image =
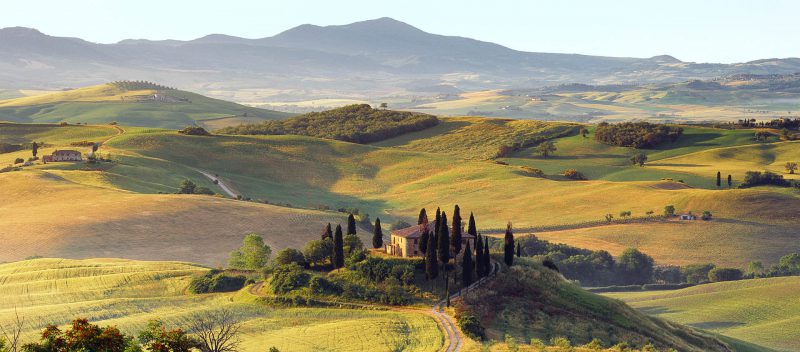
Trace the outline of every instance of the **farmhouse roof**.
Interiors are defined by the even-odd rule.
[[[57,150],[53,152],[52,155],[72,155],[76,154],[80,155],[81,153],[77,151],[73,150]]]
[[[392,231],[392,236],[396,236],[406,238],[420,238],[423,231],[423,225],[412,225],[412,226]],[[433,234],[435,232],[436,224],[435,220],[428,223],[428,229],[430,234]],[[475,236],[462,231],[462,238],[475,238]]]

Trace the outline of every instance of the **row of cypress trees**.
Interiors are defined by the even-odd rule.
[[[332,227],[329,222],[323,231],[322,239],[332,239],[333,243],[333,247],[331,255],[331,262],[334,269],[342,268],[344,265],[344,249],[343,230],[341,225],[339,223],[333,231]],[[349,214],[348,218],[347,231],[347,235],[357,235],[356,222],[353,214]],[[380,224],[377,218],[376,224],[379,228]]]

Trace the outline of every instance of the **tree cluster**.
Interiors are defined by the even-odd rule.
[[[315,112],[301,115],[282,120],[276,120],[255,124],[243,125],[221,129],[218,133],[229,134],[272,135],[282,135],[286,134],[301,135],[339,140],[357,143],[370,143],[390,138],[406,133],[423,130],[437,125],[440,121],[435,116],[418,113],[376,109],[366,104],[348,106],[321,112]]]
[[[597,125],[594,136],[597,141],[607,144],[616,146],[631,147],[639,149],[653,148],[665,142],[674,142],[683,135],[683,128],[645,122],[627,122],[616,124],[611,124],[603,122]]]

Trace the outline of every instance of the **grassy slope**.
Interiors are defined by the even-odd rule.
[[[177,128],[200,123],[204,120],[235,116],[239,117],[230,121],[224,120],[210,120],[211,126],[217,128],[223,125],[240,123],[243,119],[251,122],[286,117],[290,115],[273,111],[248,107],[179,90],[168,90],[160,93],[173,97],[187,99],[191,102],[162,103],[158,102],[131,102],[137,97],[148,96],[159,92],[154,90],[124,90],[110,84],[105,84],[66,91],[0,101],[0,120],[46,123],[60,122],[79,123],[105,123],[116,121],[123,125]],[[241,117],[246,112],[248,117]]]
[[[786,277],[780,278],[759,279],[701,285],[681,290],[607,294],[609,296],[621,299],[645,312],[678,322],[717,332],[732,337],[784,351],[795,351],[800,349],[800,319],[797,314],[800,310],[800,277]]]
[[[192,314],[226,307],[241,312],[246,318],[243,329],[242,351],[263,351],[273,345],[284,351],[317,351],[323,349],[347,351],[382,351],[405,347],[407,351],[431,351],[441,346],[443,338],[433,319],[424,314],[409,312],[369,311],[338,309],[295,308],[291,309],[269,308],[251,303],[239,293],[198,295],[186,295],[184,291],[191,275],[204,272],[205,268],[186,263],[172,262],[143,262],[114,259],[70,260],[55,259],[39,259],[0,265],[0,321],[9,321],[16,310],[26,319],[25,340],[34,339],[46,323],[66,324],[75,317],[86,317],[99,325],[117,325],[123,332],[134,333],[143,328],[148,320],[158,318],[170,325],[184,325]],[[364,333],[364,326],[369,326],[369,334]]]

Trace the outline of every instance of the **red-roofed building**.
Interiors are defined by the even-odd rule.
[[[390,241],[386,246],[386,253],[392,255],[404,257],[420,257],[424,254],[419,250],[420,239],[424,229],[424,225],[414,225],[409,227],[392,231]],[[475,249],[475,237],[462,230],[462,250],[469,241],[471,248]],[[436,221],[431,221],[427,225],[430,236],[434,234],[436,226]]]

